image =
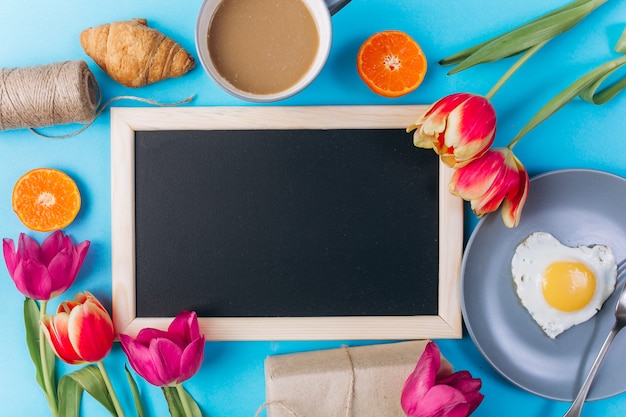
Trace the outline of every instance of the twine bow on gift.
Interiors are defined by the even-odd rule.
[[[345,352],[346,362],[349,369],[349,381],[348,390],[345,408],[345,417],[353,417],[353,407],[355,387],[355,373],[353,361],[350,353],[348,347],[343,346],[341,350]],[[280,401],[270,401],[261,405],[255,414],[255,417],[259,417],[261,413],[265,408],[269,408],[271,406],[276,406],[288,412],[293,417],[302,417],[297,414],[297,412],[287,405]]]
[[[174,106],[190,102],[193,96],[174,103],[161,103],[153,100],[132,96],[118,96],[111,99],[98,109],[101,101],[101,92],[97,81],[85,62],[81,60],[73,60],[38,66],[15,68],[0,68],[0,131],[12,129],[27,128],[40,137],[59,139],[77,135],[89,127],[106,108],[116,101],[127,99],[157,106]],[[80,129],[62,136],[52,136],[41,134],[34,129],[68,123],[85,123]]]

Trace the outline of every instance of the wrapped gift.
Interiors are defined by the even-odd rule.
[[[403,342],[334,349],[270,356],[265,361],[266,398],[267,417],[406,417],[400,405],[402,389],[406,380],[414,369],[428,341],[409,341]],[[442,357],[441,367],[452,367],[449,362]]]

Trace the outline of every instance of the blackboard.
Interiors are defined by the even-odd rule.
[[[460,336],[458,289],[462,212],[459,202],[441,190],[448,186],[435,153],[415,148],[405,127],[424,109],[420,106],[342,107],[291,108],[279,107],[147,109],[113,109],[112,127],[113,314],[118,332],[131,333],[140,326],[163,327],[181,310],[196,310],[208,339],[386,339]],[[376,122],[362,123],[363,113],[377,112]]]

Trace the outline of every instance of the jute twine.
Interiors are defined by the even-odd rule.
[[[133,96],[116,96],[98,109],[101,99],[101,94],[97,81],[85,62],[81,60],[73,60],[38,66],[15,68],[0,68],[0,131],[12,129],[27,128],[37,135],[47,138],[64,138],[73,136],[85,130],[112,102],[125,99],[133,100],[160,106],[174,106],[191,101],[193,96],[175,103],[161,103],[151,100]],[[85,123],[83,127],[67,135],[57,136],[44,135],[34,130],[38,128],[71,123]]]
[[[349,383],[347,392],[347,396],[345,408],[345,417],[352,417],[353,413],[353,406],[355,391],[355,371],[353,361],[348,347],[344,346],[341,348],[346,353],[347,365],[349,369]],[[291,417],[301,417],[291,407],[280,401],[270,401],[263,404],[258,408],[255,414],[255,417],[259,417],[264,409],[268,408],[271,406],[276,406],[288,412]]]

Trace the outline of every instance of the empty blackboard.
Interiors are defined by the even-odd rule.
[[[166,327],[173,316],[185,309],[197,311],[206,337],[219,340],[302,339],[388,339],[460,336],[460,311],[458,303],[458,272],[460,267],[462,231],[462,204],[446,192],[448,170],[441,167],[435,153],[415,148],[404,128],[424,110],[422,106],[345,106],[337,107],[255,107],[148,109],[112,109],[112,149],[113,313],[117,331],[131,334],[143,327]]]

